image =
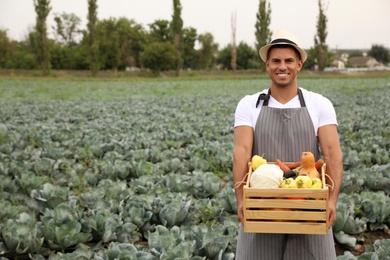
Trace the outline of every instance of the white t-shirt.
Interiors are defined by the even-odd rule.
[[[319,94],[300,88],[302,92],[308,111],[312,120],[316,136],[319,127],[326,125],[334,124],[337,125],[337,119],[334,107],[333,106],[329,99]],[[253,95],[247,95],[240,100],[236,108],[235,115],[235,120],[234,127],[241,126],[250,126],[254,129],[264,101],[260,102],[256,109],[256,103],[260,94],[263,93],[267,94],[269,89],[266,89]],[[284,105],[276,101],[271,95],[268,106],[276,108],[301,108],[298,95]]]

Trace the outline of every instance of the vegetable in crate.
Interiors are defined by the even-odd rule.
[[[298,188],[296,181],[294,178],[284,178],[284,179],[281,184],[280,187],[283,188]]]
[[[310,188],[312,184],[312,180],[309,176],[305,175],[301,175],[296,178],[296,181],[298,188]]]
[[[291,171],[291,168],[290,168],[279,159],[278,158],[275,162],[275,165],[279,166],[282,170],[284,173]]]
[[[317,178],[313,178],[312,180],[312,184],[310,188],[316,188],[321,189],[323,187],[321,179]]]
[[[295,179],[297,175],[296,171],[292,169],[289,167],[279,159],[278,158],[275,162],[275,165],[279,166],[282,170],[284,173],[283,177],[286,178],[293,178]]]
[[[301,158],[301,166],[299,169],[299,175],[306,175],[313,179],[314,178],[319,178],[321,177],[318,171],[315,166],[316,163],[315,160],[313,153],[309,152],[303,152]]]
[[[280,168],[279,166],[272,164],[264,164],[260,166],[252,173],[250,180],[250,186],[256,188],[279,188],[279,187],[283,180],[283,172]]]
[[[287,167],[288,167],[292,170],[296,170],[299,169],[300,165],[301,167],[301,162],[299,161],[300,162],[286,163],[285,163]]]
[[[286,172],[285,171],[283,177],[286,178],[291,178],[295,179],[297,176],[297,172],[294,170],[290,170]]]
[[[321,171],[321,169],[324,164],[324,160],[323,159],[319,159],[315,164],[315,168],[319,171]]]
[[[260,166],[267,163],[266,159],[263,158],[264,155],[260,156],[258,155],[254,155],[252,158],[251,162],[252,168],[252,170],[255,170]]]

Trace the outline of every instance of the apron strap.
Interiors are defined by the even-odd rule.
[[[265,101],[263,102],[263,106],[268,106],[268,102],[270,98],[270,89],[268,89],[268,94],[262,93],[260,94],[256,103],[256,108],[257,108],[261,100]]]
[[[303,95],[301,89],[298,88],[298,95],[301,107],[306,107],[305,101],[303,97]]]
[[[256,104],[256,108],[257,108],[261,100],[263,100],[263,106],[268,106],[269,101],[271,92],[269,88],[267,94],[263,93],[260,94],[257,100]],[[301,107],[306,107],[306,106],[301,89],[298,88],[298,95]]]

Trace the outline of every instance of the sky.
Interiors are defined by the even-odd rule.
[[[325,14],[328,19],[327,25],[328,33],[326,42],[331,49],[370,49],[373,44],[380,44],[390,49],[390,0],[323,0],[325,8]],[[253,47],[255,42],[255,32],[256,14],[258,10],[259,0],[181,0],[182,10],[182,16],[184,27],[192,27],[196,29],[198,34],[212,33],[215,41],[221,49],[231,42],[232,28],[232,15],[236,16],[236,43],[244,42]],[[306,49],[313,47],[319,10],[317,0],[269,0],[271,7],[271,21],[270,26],[271,32],[281,28],[289,31],[297,36],[302,47]],[[173,11],[173,0],[98,0],[98,19],[104,19],[125,17],[143,25],[145,29],[149,29],[148,25],[159,19],[171,20]],[[0,0],[0,29],[7,29],[9,39],[23,40],[35,24],[36,14],[34,8],[34,0]],[[47,19],[49,34],[54,23],[54,14],[73,13],[83,20],[80,29],[86,29],[88,6],[88,0],[50,0],[52,9]]]

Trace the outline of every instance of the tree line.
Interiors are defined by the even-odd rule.
[[[232,42],[220,49],[211,33],[198,34],[196,28],[183,26],[183,20],[181,16],[182,7],[179,0],[173,0],[173,12],[171,20],[156,20],[146,28],[134,20],[123,17],[98,20],[98,0],[88,0],[87,29],[80,29],[81,19],[74,14],[62,12],[54,15],[53,38],[48,38],[47,17],[51,11],[50,0],[33,0],[36,14],[36,21],[35,28],[29,32],[25,39],[18,41],[9,38],[6,29],[0,29],[0,69],[40,69],[43,75],[49,75],[52,69],[57,70],[89,70],[94,77],[100,70],[122,71],[127,69],[134,70],[151,70],[156,76],[162,71],[175,71],[177,76],[183,70],[209,70],[213,69],[240,70],[254,69],[265,70],[264,64],[260,61],[257,51],[260,47],[270,42],[272,35],[270,28],[271,18],[271,4],[265,0],[259,0],[258,10],[254,27],[254,31],[256,38],[255,49],[245,42],[235,43],[235,18],[232,14]],[[321,71],[332,62],[332,56],[326,44],[327,30],[327,18],[322,0],[318,0],[319,13],[316,26],[317,32],[314,38],[314,47],[308,50],[309,57],[303,69],[311,69],[316,65]],[[379,53],[383,54],[379,46],[374,46]]]

